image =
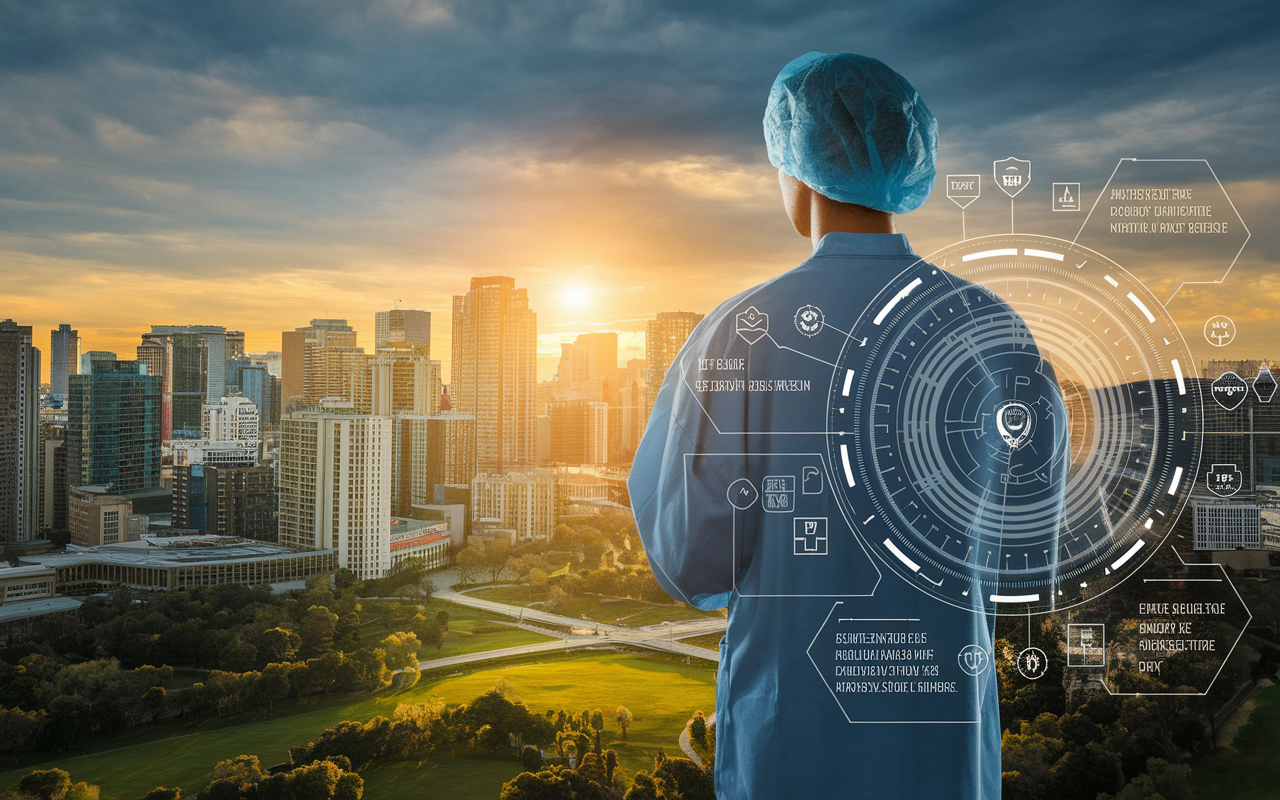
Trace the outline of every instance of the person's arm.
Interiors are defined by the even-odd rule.
[[[726,607],[733,585],[732,544],[732,509],[727,500],[728,481],[716,469],[711,458],[689,458],[691,454],[715,451],[708,441],[715,433],[684,381],[685,359],[679,357],[670,369],[658,395],[644,435],[636,453],[628,483],[637,528],[655,578],[672,597],[705,610]]]

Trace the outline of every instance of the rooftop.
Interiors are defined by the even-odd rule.
[[[24,560],[50,567],[60,567],[92,562],[101,563],[113,563],[130,566],[168,567],[215,562],[247,561],[330,551],[301,551],[279,544],[232,537],[205,535],[155,537],[145,536],[142,540],[90,547],[68,546],[66,553],[30,557]]]

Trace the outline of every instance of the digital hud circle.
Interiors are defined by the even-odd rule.
[[[1200,457],[1202,399],[1191,356],[1176,326],[1157,299],[1124,269],[1100,254],[1058,239],[1027,234],[975,238],[950,246],[899,274],[862,313],[836,364],[828,412],[828,445],[838,502],[862,541],[891,569],[925,592],[951,604],[993,614],[1043,613],[1080,604],[1112,588],[1137,570],[1167,536],[1190,494]]]

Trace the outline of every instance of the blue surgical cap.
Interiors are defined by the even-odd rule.
[[[938,137],[937,120],[908,81],[877,59],[849,53],[827,54],[812,51],[788,63],[774,80],[763,123],[770,162],[830,199],[899,214],[912,211],[924,204],[934,184]]]

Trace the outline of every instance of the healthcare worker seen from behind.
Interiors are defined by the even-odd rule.
[[[1020,482],[1059,480],[1052,470],[1023,468],[1061,444],[1064,414],[1051,367],[1042,363],[1020,317],[989,292],[920,259],[894,227],[894,216],[921,207],[934,185],[938,132],[936,119],[908,81],[881,62],[860,55],[808,53],[785,66],[771,89],[763,125],[769,156],[778,171],[786,214],[814,248],[806,262],[724,302],[698,324],[662,382],[628,481],[632,507],[653,572],[667,593],[700,609],[729,609],[717,680],[715,780],[717,798],[737,800],[868,798],[947,800],[1000,797],[1000,734],[990,597],[996,592],[971,565],[1000,559],[1000,544],[975,526],[1018,500]],[[915,343],[934,335],[952,349],[936,380],[913,380]],[[958,514],[948,504],[951,497],[969,498],[977,513]],[[971,336],[977,319],[997,337]]]

